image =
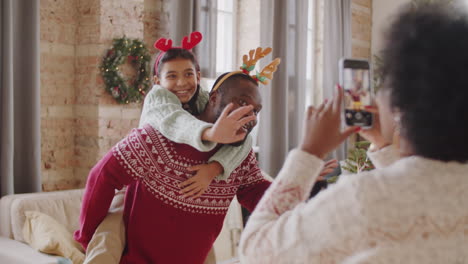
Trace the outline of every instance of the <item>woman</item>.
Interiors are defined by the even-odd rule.
[[[259,204],[249,220],[241,239],[240,252],[242,263],[467,263],[468,233],[468,120],[468,89],[467,85],[468,57],[468,24],[466,16],[440,6],[429,5],[415,9],[407,8],[401,12],[389,31],[387,45],[383,52],[385,85],[377,96],[378,112],[374,129],[359,132],[374,144],[368,155],[376,164],[377,170],[342,177],[337,184],[323,191],[306,203],[306,197],[323,164],[323,158],[347,137],[360,128],[349,128],[341,133],[339,128],[343,92],[340,88],[334,100],[315,109],[309,108],[306,123],[306,133],[300,148],[291,152],[282,170]],[[400,133],[398,149],[390,143],[395,129]]]

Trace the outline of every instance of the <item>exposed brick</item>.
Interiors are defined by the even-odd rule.
[[[371,38],[371,26],[369,22],[370,20],[371,22],[371,16],[368,14],[353,11],[352,14],[352,38],[364,41],[366,41],[370,42]]]
[[[352,50],[352,57],[361,58],[365,58],[370,59],[371,57],[371,49],[366,47],[362,47],[355,45],[353,45]]]
[[[372,6],[372,0],[352,0],[352,3],[357,5],[369,8],[373,7]]]
[[[371,48],[372,16],[372,0],[352,0],[352,22],[351,20],[352,28],[352,38],[353,42],[352,47],[352,56],[360,58],[371,58],[371,53],[370,46]]]

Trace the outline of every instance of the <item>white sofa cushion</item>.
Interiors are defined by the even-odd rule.
[[[0,200],[0,236],[7,237],[13,239],[13,235],[11,227],[11,203],[15,200],[17,195],[9,195],[2,197]],[[20,194],[17,196],[24,196],[24,194]]]
[[[64,258],[41,253],[32,249],[29,245],[13,240],[9,238],[0,236],[0,263],[10,264],[32,264],[30,263],[39,264],[51,264],[70,263],[72,262]]]
[[[22,230],[24,225],[25,217],[24,212],[29,211],[39,211],[54,218],[58,222],[64,225],[68,231],[73,232],[79,227],[79,217],[81,205],[81,201],[83,193],[83,189],[71,190],[64,191],[35,193],[20,195],[13,195],[14,197],[13,201],[11,201],[10,218],[11,232],[13,235],[13,239],[17,240],[21,242],[25,242]],[[4,210],[0,213],[3,214]]]

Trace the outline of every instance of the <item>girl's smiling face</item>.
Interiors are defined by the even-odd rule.
[[[163,64],[160,72],[159,77],[155,76],[155,83],[175,94],[179,99],[181,103],[185,103],[189,102],[194,95],[197,89],[197,87],[200,81],[200,72],[196,71],[195,66],[190,59],[178,58],[173,60],[168,61]]]

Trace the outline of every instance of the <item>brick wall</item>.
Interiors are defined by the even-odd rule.
[[[75,166],[74,151],[74,114],[75,92],[74,86],[75,66],[75,49],[77,22],[77,14],[76,9],[78,0],[42,0],[40,4],[41,71],[41,137],[43,190],[68,188],[78,183],[74,177],[73,167]]]
[[[372,0],[352,0],[351,8],[352,14],[352,56],[359,58],[371,58],[371,43],[372,21]]]
[[[168,15],[168,1],[158,0],[41,0],[41,114],[43,190],[48,191],[83,187],[90,169],[112,146],[138,124],[142,104],[119,105],[104,91],[104,85],[99,72],[101,57],[110,46],[113,38],[125,36],[144,40],[150,51],[155,52],[151,45],[159,36],[167,35]]]

